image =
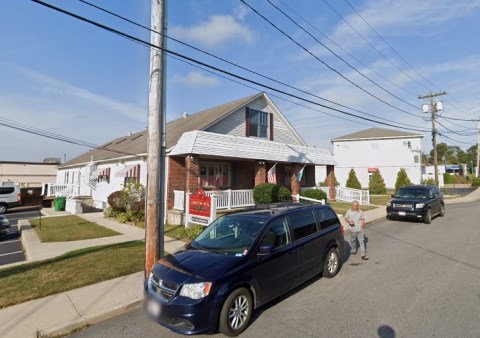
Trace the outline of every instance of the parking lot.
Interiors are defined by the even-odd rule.
[[[11,229],[9,233],[5,235],[0,237],[0,266],[4,265],[23,261],[26,259],[21,242],[20,233],[17,226],[18,220],[31,218],[39,216],[39,211],[31,209],[23,209],[21,210],[12,210],[3,215],[6,216],[10,222],[11,226]]]

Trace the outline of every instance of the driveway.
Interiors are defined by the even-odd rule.
[[[480,330],[478,311],[480,307],[480,254],[478,250],[480,235],[478,224],[480,213],[477,203],[448,205],[445,218],[435,218],[431,225],[411,222],[383,221],[367,227],[369,262],[361,261],[358,255],[348,258],[338,276],[332,279],[318,278],[314,279],[273,303],[254,312],[254,321],[241,337],[389,337],[477,337]],[[88,337],[102,338],[111,337],[180,337],[146,318],[142,311],[137,309],[98,324],[70,336],[75,338]],[[215,334],[207,337],[216,337],[221,335]]]
[[[18,211],[12,210],[3,215],[6,216],[10,222],[11,226],[10,232],[6,235],[0,237],[0,266],[4,265],[24,261],[26,258],[23,249],[20,237],[21,235],[17,227],[18,220],[23,219],[27,219],[39,216],[39,211],[37,210],[23,209]]]

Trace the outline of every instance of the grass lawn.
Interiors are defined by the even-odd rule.
[[[331,206],[337,214],[344,215],[345,215],[346,211],[351,208],[352,204],[351,202],[335,201],[327,201],[327,204]],[[366,205],[362,205],[361,204],[360,209],[364,211],[370,210],[376,208],[374,206]]]
[[[30,263],[0,270],[0,277],[2,288],[0,295],[0,308],[2,308],[34,299],[43,297],[111,279],[144,270],[145,244],[141,241],[132,241],[112,245],[89,248],[73,251],[53,259]]]
[[[371,195],[370,198],[370,203],[376,205],[382,206],[386,206],[387,202],[391,200],[392,199],[391,195]]]
[[[57,242],[81,240],[120,235],[120,233],[101,226],[95,223],[90,222],[78,216],[73,215],[71,216],[64,216],[44,218],[41,219],[41,230],[40,227],[40,219],[33,219],[29,220],[36,232],[42,242]]]

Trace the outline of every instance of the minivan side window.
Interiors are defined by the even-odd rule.
[[[0,187],[0,193],[1,195],[6,194],[10,194],[14,192],[15,190],[15,188],[13,187]]]
[[[338,219],[334,212],[329,208],[316,208],[315,211],[315,215],[320,228],[321,229],[323,230],[338,224]]]
[[[267,245],[269,244],[274,246],[274,248],[279,248],[291,242],[289,229],[285,218],[281,218],[272,222],[265,233],[261,243],[261,245]]]
[[[303,211],[287,217],[290,225],[292,226],[296,240],[300,239],[316,232],[317,228],[315,219],[311,210],[307,211]]]

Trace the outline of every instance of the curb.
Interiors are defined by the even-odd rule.
[[[73,332],[109,319],[114,317],[125,313],[131,310],[140,308],[143,304],[143,299],[139,299],[141,300],[136,300],[128,304],[117,306],[101,313],[92,315],[87,315],[72,321],[54,326],[49,328],[43,329],[37,331],[37,338],[49,338],[62,337],[69,334]]]
[[[21,240],[22,246],[24,250],[26,260],[24,261],[29,263],[32,259],[28,242],[24,233],[25,230],[31,230],[31,224],[26,220],[19,220],[17,225],[19,230],[21,234]]]

